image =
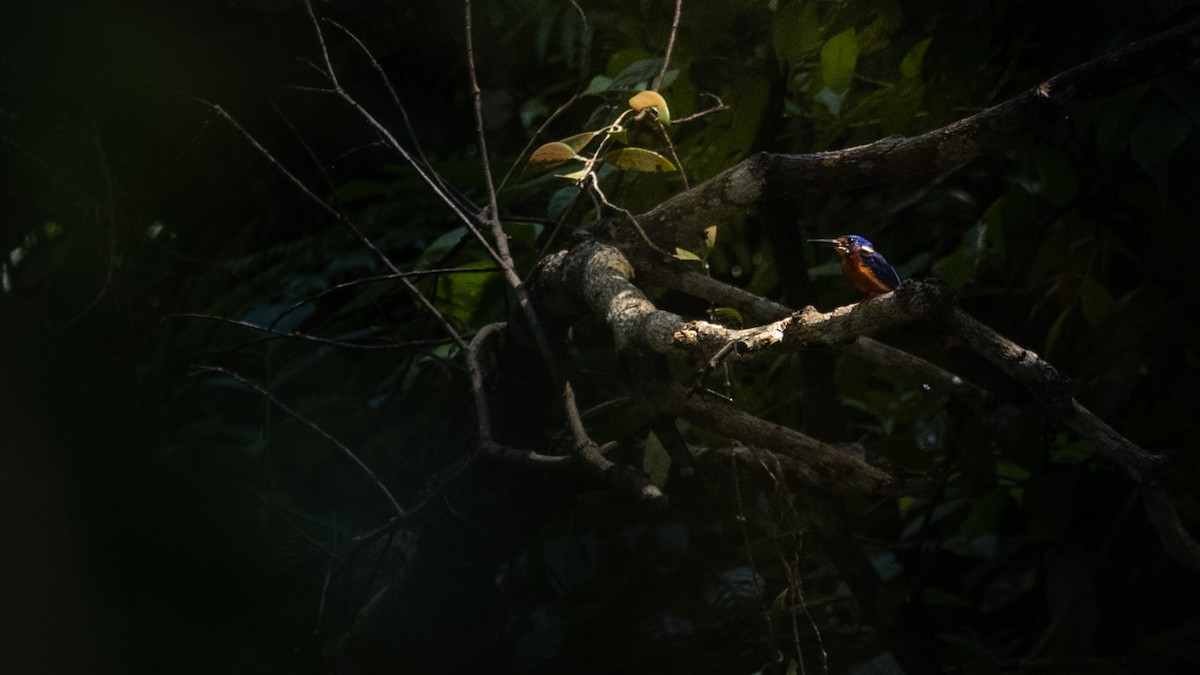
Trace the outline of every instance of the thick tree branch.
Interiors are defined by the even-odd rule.
[[[678,291],[708,300],[718,305],[734,307],[740,311],[747,321],[761,324],[784,318],[794,313],[789,307],[707,276],[693,272],[659,268],[648,268],[641,272],[641,277],[654,285]],[[903,371],[922,381],[931,383],[959,399],[978,406],[995,402],[992,394],[929,362],[865,336],[859,336],[851,343],[842,345],[842,349],[872,363]]]
[[[1013,343],[955,307],[943,317],[944,325],[968,346],[1031,391],[1035,396],[1060,413],[1066,425],[1093,444],[1101,454],[1115,463],[1136,483],[1144,499],[1147,516],[1157,531],[1166,551],[1183,565],[1200,575],[1200,543],[1187,532],[1170,500],[1170,496],[1161,483],[1161,474],[1166,465],[1166,458],[1146,451],[1124,437],[1070,396],[1070,381],[1034,353]]]
[[[1103,454],[1117,463],[1132,479],[1140,484],[1156,476],[1166,462],[1164,457],[1147,452],[1123,437],[1071,397],[1070,380],[1033,352],[1019,346],[968,315],[960,308],[954,307],[941,318],[946,328],[969,348],[1000,369],[1031,392],[1035,398],[1059,413],[1071,428],[1092,442]]]
[[[569,252],[562,252],[544,261],[535,280],[535,288],[545,300],[543,307],[552,307],[561,318],[577,317],[584,306],[607,323],[613,334],[619,352],[643,350],[662,353],[689,343],[678,336],[695,322],[686,323],[680,316],[659,310],[631,281],[632,267],[616,248],[594,242],[584,242]],[[794,461],[789,463],[802,479],[818,485],[831,481],[871,493],[897,491],[904,482],[886,469],[869,462],[861,448],[833,446],[788,428],[768,422],[735,408],[698,397],[689,397],[681,385],[667,382],[642,382],[638,386],[655,388],[653,399],[657,412],[682,417],[697,426],[749,444],[769,448]],[[798,321],[796,332],[824,342],[822,330]],[[898,316],[880,297],[871,313],[883,316]],[[835,323],[846,323],[849,307],[829,319]],[[717,341],[693,340],[689,346],[698,350]],[[770,328],[747,333],[766,334]],[[857,319],[849,319],[850,323],[862,323]],[[908,303],[904,299],[889,302]],[[643,380],[651,375],[642,372]]]
[[[689,321],[674,333],[674,346],[685,348],[698,347],[710,351],[731,342],[735,343],[737,353],[751,353],[782,344],[790,347],[839,344],[891,326],[907,323],[945,307],[954,299],[949,287],[940,282],[921,282],[906,280],[893,292],[882,296],[865,305],[848,305],[823,314],[811,306],[764,326],[738,330],[733,330],[705,321]]]
[[[1048,363],[969,316],[954,304],[952,295],[944,284],[910,281],[867,304],[847,306],[823,314],[810,307],[763,326],[738,331],[704,321],[685,322],[680,316],[658,309],[632,282],[633,268],[617,248],[586,240],[568,252],[561,252],[545,260],[535,276],[538,296],[562,318],[576,318],[587,308],[612,329],[618,352],[641,349],[663,353],[673,348],[708,353],[718,350],[743,353],[863,341],[865,333],[927,317],[934,319],[965,345],[1031,391],[1035,398],[1058,411],[1067,424],[1120,466],[1137,483],[1145,496],[1148,514],[1171,554],[1192,569],[1200,570],[1200,545],[1187,533],[1157,480],[1165,459],[1139,447],[1102,422],[1071,397],[1070,382]],[[769,448],[798,462],[791,469],[800,479],[818,484],[831,480],[866,492],[885,493],[904,487],[904,479],[868,460],[860,450],[834,447],[789,428],[778,426],[728,406],[686,394],[680,385],[669,382],[641,383],[660,413],[681,416],[695,425],[751,445]],[[977,402],[989,400],[987,393],[966,384],[954,375],[909,355],[891,360],[932,377],[956,393]],[[855,348],[858,353],[878,358],[890,350],[882,345],[867,343]],[[782,308],[759,305],[759,310],[769,314]],[[738,293],[725,290],[730,298]]]

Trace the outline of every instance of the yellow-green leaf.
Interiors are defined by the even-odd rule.
[[[567,174],[556,174],[556,177],[576,181],[583,180],[591,170],[591,167],[586,166],[578,170]]]
[[[563,139],[559,142],[569,147],[575,154],[580,151],[596,136],[598,132],[592,131],[588,131],[571,136]]]
[[[604,157],[606,161],[621,169],[631,171],[652,173],[657,172],[671,172],[676,171],[676,167],[668,159],[657,153],[643,148],[627,147],[607,153]]]
[[[679,260],[702,262],[702,258],[693,252],[677,247],[675,250],[674,257]]]
[[[717,307],[709,310],[708,314],[710,321],[717,323],[723,326],[734,328],[739,328],[744,324],[744,319],[742,315],[737,309],[730,307]]]
[[[670,124],[670,116],[669,109],[665,100],[658,92],[651,90],[644,90],[635,95],[629,100],[629,104],[632,109],[639,112],[647,108],[652,108],[656,111],[658,119],[664,124]]]
[[[916,78],[920,76],[924,57],[927,50],[931,42],[931,38],[926,38],[912,47],[902,60],[899,68],[902,76],[909,78]]]
[[[847,90],[855,72],[859,50],[855,29],[850,27],[827,40],[820,50],[820,62],[822,78],[826,86],[834,92],[842,92]]]
[[[612,140],[627,146],[629,142],[628,129],[622,127],[608,132],[608,137]]]
[[[1085,277],[1080,285],[1081,309],[1086,320],[1092,327],[1099,327],[1107,315],[1113,303],[1113,298],[1110,292],[1100,283],[1091,277]]]
[[[801,64],[803,60],[820,47],[820,22],[817,14],[815,2],[790,2],[780,4],[773,22],[773,35],[772,40],[778,60],[790,66]]]
[[[661,488],[665,485],[670,472],[671,460],[670,456],[660,441],[654,433],[650,432],[646,438],[643,459],[643,470],[649,478],[651,483]]]

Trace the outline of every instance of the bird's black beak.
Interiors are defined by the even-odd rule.
[[[840,255],[846,255],[850,250],[842,237],[837,239],[809,239],[808,242],[832,244]]]

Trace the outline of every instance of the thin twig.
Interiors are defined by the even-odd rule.
[[[405,160],[454,214],[473,234],[490,257],[499,262],[499,255],[478,228],[476,220],[465,212],[463,208],[451,195],[447,187],[438,174],[423,164],[397,139],[393,133],[374,116],[355,98],[340,85],[334,73],[329,73],[334,89],[332,93],[352,108],[380,137],[388,146]],[[321,23],[315,19],[309,0],[305,0],[305,4],[311,18],[325,62],[330,63]],[[394,273],[400,270],[389,266]]]
[[[657,130],[666,146],[676,166],[682,180],[683,188],[686,192],[690,187],[685,168],[682,162],[679,158],[666,126],[661,120],[655,118],[652,123]]]
[[[579,100],[581,94],[577,92],[552,112],[531,136],[515,160],[510,166],[496,189],[502,192],[518,166],[522,164],[536,141],[555,120]]]
[[[439,268],[427,270],[419,270],[361,278],[339,283],[317,294],[299,301],[290,306],[271,322],[268,327],[273,328],[281,320],[299,308],[338,291],[357,286],[412,277],[419,277],[433,275],[456,274],[494,274],[500,270],[494,269],[446,268]]]
[[[704,95],[716,100],[716,104],[709,108],[697,112],[685,117],[671,120],[671,124],[682,124],[713,113],[730,109],[730,106],[724,103],[717,95],[706,92]]]
[[[97,156],[105,182],[106,205],[95,204],[96,223],[103,226],[107,234],[107,256],[103,256],[105,274],[104,279],[90,302],[61,325],[53,330],[51,334],[57,334],[65,330],[83,318],[107,296],[113,280],[116,267],[117,251],[115,225],[115,205],[113,201],[114,183],[109,164],[97,131],[93,130],[93,140]]]
[[[480,364],[479,353],[486,341],[493,335],[498,333],[507,327],[507,323],[499,322],[486,325],[478,331],[470,343],[465,355],[472,386],[475,403],[479,438],[481,443],[490,443],[492,439],[492,434],[490,408],[487,398],[482,369]]]
[[[281,173],[322,210],[331,215],[398,278],[412,296],[436,318],[459,348],[466,349],[466,343],[442,313],[414,284],[402,275],[404,274],[350,219],[319,197],[302,181],[291,172],[278,160],[251,134],[220,106],[196,97],[190,97],[211,108],[237,131]]]
[[[317,38],[319,42],[321,55],[324,61],[325,67],[324,73],[335,87],[340,89],[340,86],[335,69],[333,67],[327,46],[324,37],[323,32],[317,29]],[[317,20],[310,0],[305,0],[305,7],[311,22],[317,26]]]
[[[337,200],[337,189],[325,165],[320,159],[315,150],[305,139],[281,108],[273,100],[270,102],[272,108],[291,132],[296,141],[304,150],[321,176],[324,180],[325,187],[333,198]]]
[[[285,338],[293,338],[315,343],[344,348],[366,350],[410,348],[414,346],[427,344],[429,341],[397,342],[391,342],[380,344],[367,344],[343,341],[294,331],[287,332],[275,330],[268,326],[262,326],[245,321],[216,315],[197,313],[177,313],[166,316],[162,320],[177,318],[190,318],[211,320],[239,326]],[[442,340],[437,343],[445,342]]]
[[[596,195],[591,194],[586,188],[587,182],[591,181],[595,186],[596,193],[600,192],[595,167],[599,165],[601,155],[605,149],[611,142],[626,117],[634,112],[626,109],[617,118],[601,131],[604,135],[600,142],[586,162],[589,171],[576,182],[577,191],[569,205],[560,216],[538,253],[536,259],[540,260],[550,251],[555,242],[558,235],[572,214],[585,193],[589,194],[595,203]],[[600,213],[599,203],[595,212]],[[625,212],[632,217],[632,213]],[[531,268],[529,275],[533,272]]]
[[[471,0],[464,0],[468,69],[475,106],[476,126],[482,153],[490,207],[486,219],[491,228],[500,264],[516,296],[518,305],[529,326],[539,351],[559,391],[562,406],[575,442],[576,456],[594,473],[616,480],[610,469],[615,465],[598,452],[597,445],[589,436],[582,421],[572,386],[563,372],[531,301],[526,287],[516,270],[508,245],[508,238],[499,219],[496,195],[487,158],[482,107],[472,43]],[[661,499],[663,494],[654,486],[647,483],[639,486],[642,498]]]
[[[332,577],[334,566],[334,557],[331,553],[328,558],[328,563],[321,590],[313,633],[315,635],[319,634],[323,620],[328,593],[330,581]],[[336,546],[336,539],[337,531],[335,528],[334,533],[334,546]]]
[[[288,406],[263,387],[238,373],[223,367],[215,366],[193,366],[193,374],[212,373],[218,373],[232,378],[255,391],[277,406],[286,413],[334,445],[363,472],[366,476],[386,498],[396,512],[396,517],[404,517],[406,513],[391,492],[382,482],[370,467],[365,464],[353,451],[318,425]]]
[[[324,17],[323,21],[333,26],[345,34],[359,48],[378,75],[398,110],[413,146],[416,157],[431,177],[436,180],[443,190],[442,196],[454,198],[461,209],[465,211],[474,211],[478,209],[471,201],[433,169],[432,163],[428,159],[412,126],[408,113],[391,81],[382,66],[373,54],[356,34],[340,23]],[[334,94],[340,94],[344,92],[333,91]]]
[[[466,50],[468,62],[468,70],[474,107],[478,144],[488,197],[490,214],[488,220],[494,222],[493,229],[497,247],[506,258],[512,258],[506,254],[507,238],[502,231],[496,233],[495,228],[499,223],[499,213],[496,188],[493,179],[488,155],[482,103],[482,93],[478,81],[474,56],[472,22],[471,0],[464,0]]]
[[[676,37],[681,16],[682,0],[676,0],[672,25],[660,72],[654,82],[652,89],[658,91],[660,88],[667,72]]]
[[[587,175],[590,177],[594,194],[599,198],[604,205],[621,213],[627,217],[648,247],[666,257],[671,258],[672,254],[666,251],[653,242],[639,222],[636,216],[632,212],[609,201],[600,188],[596,172],[592,172]]]
[[[525,146],[511,165],[498,185],[497,190],[502,192],[517,167],[521,165],[525,157],[529,153],[537,139],[543,134],[550,124],[579,100],[584,87],[590,61],[591,30],[585,13],[575,0],[568,0],[580,16],[583,26],[583,43],[580,48],[582,56],[580,66],[579,80],[575,91],[570,98],[551,113],[532,135]]]

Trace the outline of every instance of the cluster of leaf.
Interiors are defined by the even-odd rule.
[[[530,169],[541,172],[548,171],[574,159],[584,163],[581,168],[558,177],[581,183],[597,171],[603,162],[622,170],[638,172],[670,172],[678,169],[665,157],[649,149],[629,145],[630,130],[621,124],[626,118],[632,116],[632,122],[639,123],[645,122],[658,131],[669,145],[667,126],[670,122],[669,109],[663,97],[655,91],[645,90],[629,99],[629,108],[604,129],[579,133],[564,139],[543,144],[533,151],[529,159]],[[579,154],[598,136],[603,137],[589,158]],[[610,142],[622,144],[626,147],[606,151]]]

